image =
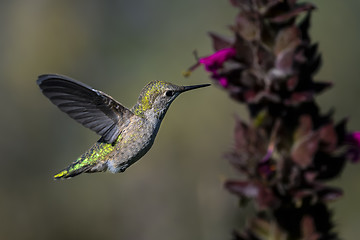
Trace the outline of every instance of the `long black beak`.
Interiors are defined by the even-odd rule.
[[[183,86],[183,88],[184,89],[180,90],[180,93],[195,89],[209,86],[212,84],[203,84],[201,85],[197,85],[187,86]]]

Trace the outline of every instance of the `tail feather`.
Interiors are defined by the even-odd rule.
[[[81,162],[77,161],[72,164],[58,173],[54,175],[54,179],[66,179],[77,176],[78,175],[84,172],[90,171],[88,170],[92,168],[93,167],[88,165],[86,166],[80,166],[82,165]]]
[[[85,172],[85,173],[104,172],[107,168],[106,160],[109,153],[113,151],[113,145],[98,141],[90,149],[69,166],[58,173],[54,175],[54,179],[65,179],[73,177]]]

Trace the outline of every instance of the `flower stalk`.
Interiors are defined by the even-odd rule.
[[[206,57],[199,58],[197,63],[189,69],[188,74],[196,68],[202,65],[210,75],[211,79],[233,99],[242,104],[246,104],[251,117],[248,122],[236,117],[233,150],[225,155],[239,172],[239,179],[230,179],[225,182],[225,188],[237,196],[242,203],[253,201],[256,206],[256,214],[248,223],[245,229],[234,233],[234,239],[242,240],[269,239],[301,239],[305,240],[338,239],[334,229],[328,203],[339,198],[343,193],[341,189],[329,186],[325,183],[339,176],[348,160],[355,162],[360,161],[360,132],[351,132],[346,129],[347,119],[335,123],[332,110],[324,114],[316,102],[316,96],[331,87],[332,83],[316,81],[313,78],[321,65],[321,56],[318,52],[318,44],[312,43],[309,33],[311,15],[316,6],[309,3],[299,3],[295,0],[230,0],[231,4],[240,11],[230,29],[233,37],[229,38],[214,33],[210,33],[215,53]]]

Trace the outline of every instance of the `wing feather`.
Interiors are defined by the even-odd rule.
[[[54,74],[48,74],[39,76],[37,83],[46,97],[62,111],[68,114],[72,118],[86,127],[94,131],[103,137],[103,140],[109,143],[113,143],[118,137],[124,125],[128,124],[129,119],[133,114],[130,110],[122,105],[111,97],[100,91],[94,89],[85,84],[72,79],[68,77]]]

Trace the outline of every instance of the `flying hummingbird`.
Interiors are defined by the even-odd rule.
[[[132,164],[138,160],[148,152],[152,145],[159,129],[161,123],[170,105],[177,96],[186,91],[203,87],[209,86],[210,84],[187,86],[179,86],[169,83],[161,81],[153,81],[147,84],[141,92],[136,104],[130,109],[125,107],[110,96],[98,90],[93,89],[85,84],[65,76],[53,74],[46,74],[38,77],[37,83],[45,96],[61,110],[80,123],[84,126],[94,131],[102,137],[92,146],[92,147],[66,168],[55,175],[54,179],[66,178],[70,178],[82,173],[89,173],[109,171],[113,173],[123,172]]]

